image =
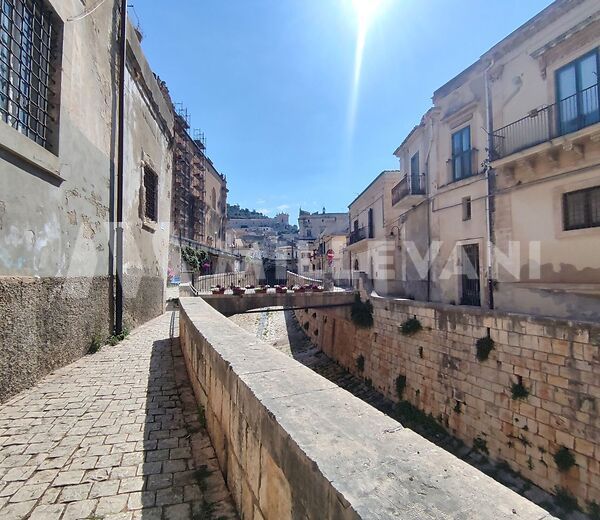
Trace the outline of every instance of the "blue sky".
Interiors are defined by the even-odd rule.
[[[549,4],[549,0],[382,0],[367,33],[355,114],[351,116],[357,35],[360,27],[352,0],[133,0],[132,22],[140,22],[144,35],[143,46],[153,69],[168,85],[174,101],[185,103],[191,113],[192,127],[205,131],[208,153],[218,169],[228,177],[229,202],[274,214],[281,210],[289,212],[294,222],[300,206],[308,210],[342,211],[381,170],[397,168],[397,162],[392,153],[430,105],[432,92],[476,60],[481,54]]]

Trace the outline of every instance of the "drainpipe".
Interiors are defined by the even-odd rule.
[[[115,334],[120,334],[123,329],[123,309],[124,305],[123,284],[123,202],[124,180],[124,140],[125,118],[125,81],[126,59],[126,35],[127,13],[127,0],[121,0],[119,43],[119,81],[118,104],[118,152],[116,222],[116,283],[115,306]]]
[[[486,206],[487,242],[487,273],[488,295],[488,305],[489,309],[494,309],[494,292],[493,269],[493,245],[492,241],[493,231],[493,221],[492,206],[493,186],[490,178],[493,173],[491,167],[493,144],[493,123],[492,100],[490,89],[489,72],[495,62],[493,57],[484,73],[485,85],[486,115],[487,137],[487,148],[485,172],[486,187],[487,197],[485,198]]]
[[[431,113],[429,117],[430,129],[430,138],[426,157],[425,186],[425,194],[427,202],[427,244],[428,248],[427,253],[428,260],[427,277],[427,292],[426,301],[431,301],[431,274],[432,268],[431,245],[431,217],[432,205],[429,181],[430,183],[429,173],[431,172],[429,167],[431,150],[435,139],[434,132],[434,127],[433,116]]]

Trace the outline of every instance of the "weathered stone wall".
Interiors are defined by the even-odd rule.
[[[398,400],[396,378],[401,375],[407,377],[403,398],[438,419],[450,432],[470,445],[478,438],[485,440],[491,458],[508,462],[513,469],[548,491],[564,488],[575,494],[582,506],[587,501],[600,501],[600,327],[591,324],[567,322],[453,306],[374,297],[374,326],[370,329],[359,329],[351,322],[349,308],[296,311],[300,324],[306,326],[313,341],[328,355],[352,372],[372,381],[373,386],[392,399]],[[575,456],[576,465],[565,472],[558,471],[553,455],[564,445]],[[489,358],[481,363],[476,356],[476,341],[489,333],[495,344]],[[401,334],[401,323],[416,316],[424,329],[411,336]],[[520,381],[530,394],[524,399],[512,399],[512,385]],[[364,370],[359,371],[356,359],[364,356]]]
[[[83,278],[44,278],[0,277],[0,402],[3,402],[20,391],[31,386],[42,377],[54,370],[78,359],[88,351],[94,337],[106,338],[111,332],[110,291],[110,281],[109,277]]]
[[[180,340],[189,375],[198,401],[203,406],[207,425],[220,465],[241,517],[245,520],[396,518],[438,519],[442,518],[549,519],[546,512],[368,405],[284,354],[257,339],[221,315],[200,298],[181,298]]]

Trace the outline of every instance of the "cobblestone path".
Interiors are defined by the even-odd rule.
[[[311,343],[291,311],[238,314],[230,319],[249,332],[302,363],[324,377],[383,412],[392,416],[424,437],[469,463],[513,490],[548,510],[559,518],[566,520],[587,520],[588,516],[578,511],[565,511],[561,506],[560,500],[524,479],[514,472],[505,464],[491,462],[486,455],[470,448],[437,425],[435,420],[420,422],[404,416],[399,417],[393,402],[374,389],[363,380],[351,374]]]
[[[175,520],[237,518],[217,463],[210,440],[202,427],[177,339],[170,339],[170,330],[177,330],[172,321],[175,316],[168,312],[137,329],[118,346],[109,346],[51,374],[34,387],[16,396],[0,407],[0,519],[63,520],[88,519],[101,520]]]

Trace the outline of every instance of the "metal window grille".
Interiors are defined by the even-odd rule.
[[[151,221],[158,222],[157,213],[158,195],[157,184],[158,182],[156,174],[148,168],[145,168],[144,173],[145,206],[145,217]]]
[[[596,227],[600,227],[600,186],[570,192],[563,195],[563,217],[565,230],[572,230]]]
[[[0,0],[0,118],[14,128],[44,147],[50,149],[49,136],[54,119],[50,116],[52,92],[51,85],[53,50],[56,36],[55,23],[51,12],[44,8],[42,0]]]

